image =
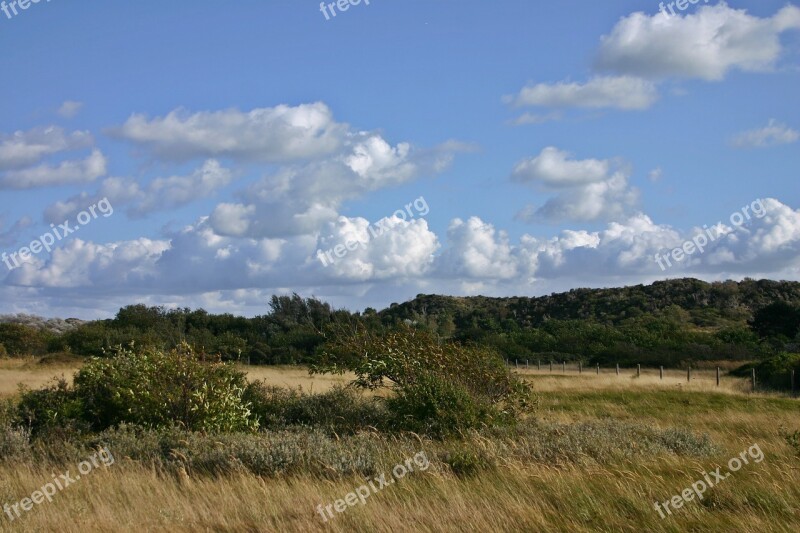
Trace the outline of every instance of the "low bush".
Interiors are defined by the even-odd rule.
[[[318,394],[308,394],[299,389],[290,389],[266,385],[262,382],[254,382],[249,385],[243,398],[251,405],[251,410],[263,428],[277,429],[295,426],[304,426],[317,428],[326,432],[338,434],[351,434],[363,430],[382,427],[386,418],[386,410],[381,398],[366,398],[356,390],[336,385],[330,392]]]
[[[800,387],[800,353],[795,353],[781,352],[781,353],[756,363],[750,363],[734,370],[731,374],[740,377],[749,377],[754,367],[756,371],[756,378],[758,386],[763,389],[779,391],[791,391],[791,371],[795,370],[795,382],[797,387]]]
[[[250,406],[243,398],[247,383],[245,374],[226,364],[202,362],[187,346],[168,352],[147,349],[141,352],[120,349],[114,357],[103,359],[91,359],[76,375],[72,387],[63,379],[41,390],[23,391],[20,412],[23,422],[35,432],[60,428],[101,430],[123,423],[130,423],[148,427],[163,427],[178,425],[189,430],[223,432],[255,430],[259,425],[250,410]]]
[[[499,355],[489,348],[449,342],[441,343],[430,334],[403,324],[396,329],[376,336],[358,325],[352,334],[337,335],[323,347],[318,364],[311,371],[322,373],[343,373],[350,370],[357,375],[353,385],[367,389],[375,389],[388,386],[395,395],[387,401],[390,419],[394,424],[394,429],[416,431],[440,437],[489,424],[513,423],[529,406],[530,390],[526,383],[510,372]]]

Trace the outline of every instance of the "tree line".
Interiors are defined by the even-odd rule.
[[[62,353],[102,357],[120,346],[170,350],[186,343],[199,353],[226,361],[234,360],[254,364],[313,364],[319,361],[321,346],[336,332],[361,327],[377,335],[404,323],[429,333],[441,341],[451,340],[493,348],[509,359],[581,361],[587,364],[636,364],[677,367],[704,360],[762,360],[782,352],[800,352],[800,283],[769,280],[709,283],[687,278],[614,289],[579,289],[547,296],[502,298],[419,295],[409,302],[394,304],[381,311],[369,308],[360,313],[334,308],[321,300],[294,295],[272,296],[265,314],[251,318],[196,310],[132,305],[122,308],[113,319],[72,323],[71,330],[54,330],[11,321],[0,323],[0,357]]]

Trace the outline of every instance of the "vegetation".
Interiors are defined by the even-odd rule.
[[[518,414],[527,408],[530,392],[526,384],[510,372],[499,354],[481,346],[465,346],[455,342],[440,342],[429,333],[404,325],[381,334],[375,334],[358,324],[354,333],[337,335],[324,347],[318,364],[312,368],[314,372],[339,372],[350,371],[357,374],[353,384],[361,388],[373,390],[388,385],[392,394],[387,401],[391,425],[400,429],[441,436],[487,425],[513,422]]]
[[[133,305],[121,309],[114,319],[89,322],[44,320],[26,316],[0,317],[0,344],[11,357],[65,352],[83,356],[105,357],[119,346],[133,344],[167,352],[188,343],[197,353],[218,355],[223,361],[238,361],[253,364],[319,364],[322,346],[329,340],[330,332],[352,328],[354,323],[373,336],[406,323],[439,339],[496,350],[509,360],[581,361],[586,364],[663,366],[677,369],[721,359],[745,362],[765,359],[782,352],[800,352],[800,282],[751,281],[708,283],[689,278],[616,289],[578,289],[551,296],[500,298],[418,295],[414,300],[379,311],[367,308],[362,314],[335,309],[316,299],[297,296],[272,296],[267,314],[251,318],[210,314],[203,310],[171,309]]]
[[[203,433],[176,428],[145,428],[127,424],[89,435],[51,435],[46,443],[12,427],[16,408],[0,409],[0,501],[15,502],[51,478],[52,473],[74,469],[96,446],[108,446],[118,462],[85,478],[12,525],[27,530],[117,530],[134,526],[155,531],[227,530],[332,531],[418,530],[437,531],[502,530],[557,531],[695,531],[792,531],[800,500],[799,455],[777,427],[797,427],[797,400],[755,395],[672,390],[668,387],[637,387],[637,380],[608,380],[602,388],[587,391],[582,377],[554,378],[531,378],[541,398],[537,416],[524,418],[516,425],[467,431],[457,439],[432,439],[407,433],[388,434],[368,429],[345,434],[291,424],[266,424],[259,432]],[[653,501],[663,501],[678,492],[756,442],[767,456],[763,463],[748,465],[722,484],[707,491],[703,502],[691,502],[663,521],[653,507]],[[337,500],[368,479],[382,474],[422,450],[432,462],[428,471],[412,475],[324,524],[315,508]],[[296,406],[312,396],[292,391],[288,403]],[[304,409],[293,408],[279,413],[302,413]]]

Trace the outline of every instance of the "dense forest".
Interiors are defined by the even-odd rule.
[[[358,313],[336,309],[317,299],[297,296],[272,296],[264,315],[252,318],[211,314],[203,310],[179,309],[133,305],[121,309],[113,319],[88,322],[77,320],[41,319],[24,315],[0,317],[0,357],[65,353],[101,357],[120,345],[172,349],[184,342],[210,357],[260,364],[316,363],[320,346],[332,335],[360,323],[369,330],[382,331],[403,323],[428,331],[441,340],[450,339],[494,348],[508,359],[534,359],[606,364],[684,366],[703,360],[759,360],[781,352],[796,352],[800,343],[800,283],[768,280],[708,283],[693,279],[679,279],[623,288],[603,289],[577,289],[547,296],[498,298],[419,295],[413,300],[378,311],[370,308]]]

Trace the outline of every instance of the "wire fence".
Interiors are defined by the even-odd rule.
[[[662,366],[658,368],[644,368],[639,364],[634,367],[622,367],[618,364],[613,366],[585,365],[581,362],[558,362],[550,360],[512,360],[506,359],[506,364],[511,368],[529,373],[548,375],[557,375],[604,376],[613,375],[621,377],[656,377],[660,380],[682,378],[687,382],[702,381],[715,383],[718,388],[727,374],[721,367],[707,369],[698,369],[688,368],[684,370],[671,368],[667,369]],[[786,379],[788,389],[793,397],[798,397],[798,382],[796,374],[793,369]],[[748,379],[750,391],[771,390],[762,387],[755,368],[751,373]],[[743,379],[736,377],[737,382]]]

